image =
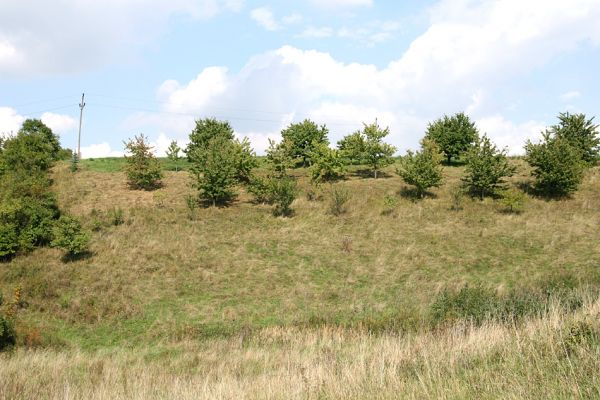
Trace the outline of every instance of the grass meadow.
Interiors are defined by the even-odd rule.
[[[375,181],[355,166],[346,179],[333,184],[351,193],[345,212],[337,217],[330,212],[330,184],[318,188],[318,199],[308,199],[309,184],[306,170],[295,170],[300,187],[292,218],[273,217],[270,206],[254,203],[241,187],[237,199],[229,207],[189,209],[185,197],[195,194],[186,171],[166,171],[163,188],[150,192],[129,190],[118,159],[81,160],[81,170],[73,175],[66,164],[56,166],[52,177],[61,209],[80,218],[92,233],[91,254],[76,260],[62,260],[59,249],[43,248],[0,265],[0,290],[8,299],[16,287],[22,289],[22,305],[17,314],[21,347],[0,356],[0,398],[96,399],[209,398],[315,398],[599,398],[600,268],[600,167],[589,170],[581,188],[571,199],[550,200],[529,195],[521,213],[508,213],[496,199],[474,200],[456,193],[464,167],[450,166],[444,169],[445,183],[422,200],[415,199],[391,166]],[[448,313],[442,323],[433,324],[434,304],[445,291],[453,292],[465,287],[483,288],[501,297],[516,293],[548,293],[548,299],[523,319],[490,319],[477,323],[461,314]],[[530,182],[528,166],[521,160],[513,159],[519,170],[509,183],[525,189]],[[394,209],[384,206],[384,196],[398,198]],[[569,295],[555,296],[548,288],[568,289]],[[576,293],[577,307],[563,305]],[[514,309],[527,308],[529,300],[518,301]]]

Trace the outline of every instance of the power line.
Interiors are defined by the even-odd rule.
[[[66,105],[44,110],[37,111],[21,114],[19,115],[26,116],[31,116],[42,113],[59,110],[69,108],[73,108],[77,106],[77,104],[68,104],[70,105]]]

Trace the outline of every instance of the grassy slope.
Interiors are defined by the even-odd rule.
[[[166,351],[165,361],[186,353],[185,343],[209,336],[218,347],[218,336],[243,335],[249,329],[307,324],[324,321],[354,326],[363,323],[414,327],[425,317],[433,296],[443,287],[458,287],[466,283],[482,283],[502,291],[514,286],[536,285],[556,275],[569,274],[584,283],[599,283],[600,168],[589,172],[581,190],[569,201],[552,201],[530,198],[523,215],[504,214],[490,198],[482,202],[464,199],[462,211],[450,211],[450,188],[459,183],[462,167],[446,168],[447,182],[429,198],[416,202],[399,195],[404,186],[396,175],[376,180],[353,176],[339,184],[352,192],[347,213],[337,218],[328,214],[327,187],[324,202],[309,202],[302,193],[294,205],[297,214],[291,219],[273,218],[268,206],[254,205],[244,192],[230,208],[197,210],[194,220],[189,219],[184,197],[192,193],[187,172],[167,172],[164,187],[157,192],[128,191],[121,173],[99,172],[83,162],[84,170],[72,175],[65,164],[55,169],[55,187],[62,208],[82,218],[91,227],[94,219],[106,220],[105,211],[117,206],[125,210],[125,225],[104,227],[93,235],[93,257],[64,264],[57,249],[42,249],[0,266],[0,289],[6,294],[20,283],[29,306],[19,312],[23,323],[40,329],[44,341],[86,351],[126,352],[132,347],[137,353]],[[381,215],[385,194],[396,194],[401,202],[393,215]],[[528,181],[526,167],[518,161],[520,173],[512,179],[514,184]],[[298,171],[303,189],[307,184],[303,171]],[[114,170],[114,166],[106,165],[101,169]]]

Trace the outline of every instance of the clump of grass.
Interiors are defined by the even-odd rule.
[[[124,224],[125,222],[124,212],[122,208],[118,207],[112,207],[108,209],[107,213],[107,217],[110,225],[117,226]]]
[[[386,195],[383,200],[383,207],[382,214],[385,215],[389,215],[393,214],[396,210],[399,204],[399,201],[397,197],[393,195]]]

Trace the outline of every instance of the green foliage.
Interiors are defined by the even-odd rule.
[[[589,165],[593,165],[597,161],[600,154],[600,138],[598,130],[599,125],[594,125],[593,121],[593,117],[589,119],[583,114],[571,114],[567,112],[565,113],[560,113],[558,117],[559,121],[557,125],[550,127],[549,132],[553,137],[566,140],[569,144],[579,151],[580,156],[583,161]]]
[[[465,193],[463,188],[462,185],[454,185],[450,190],[450,195],[451,201],[450,210],[457,211],[459,211],[463,209],[463,202]]]
[[[32,135],[38,135],[42,137],[44,142],[47,143],[50,149],[49,154],[54,160],[60,159],[61,146],[60,145],[58,136],[52,132],[53,131],[40,120],[36,119],[28,119],[23,122],[21,129],[20,128],[19,134]]]
[[[226,141],[233,141],[234,137],[234,131],[228,121],[219,121],[214,118],[207,118],[198,120],[197,119],[195,127],[192,131],[189,136],[190,141],[186,148],[185,152],[189,162],[196,163],[199,161],[195,158],[204,152],[202,150],[206,149],[212,139],[219,137],[223,138]]]
[[[571,194],[576,191],[583,178],[585,168],[584,163],[581,159],[580,151],[572,146],[567,140],[562,138],[552,137],[549,132],[545,132],[542,142],[535,144],[530,141],[527,142],[525,147],[526,153],[526,160],[533,168],[532,175],[536,178],[535,186],[538,191],[550,196],[565,196]]]
[[[179,168],[178,164],[182,157],[179,154],[181,150],[182,149],[178,146],[177,141],[173,140],[172,140],[166,152],[167,158],[175,164],[175,171],[177,172]]]
[[[332,185],[331,190],[331,195],[329,207],[330,213],[333,215],[338,216],[347,212],[347,203],[351,197],[350,191],[346,188],[342,187],[338,185]]]
[[[19,241],[17,228],[13,223],[0,222],[0,260],[6,259],[15,255],[19,248]]]
[[[313,150],[310,154],[312,164],[310,168],[310,177],[312,182],[317,184],[322,182],[336,180],[342,178],[345,172],[344,160],[338,150],[329,148],[328,144],[322,142],[320,143],[315,143]]]
[[[465,175],[462,179],[469,191],[473,194],[479,196],[481,200],[487,195],[495,194],[497,190],[503,188],[505,182],[503,178],[512,176],[516,170],[515,166],[510,165],[506,155],[506,150],[499,151],[497,148],[485,134],[482,138],[476,138],[475,143],[467,153],[467,162]]]
[[[15,330],[11,321],[4,316],[5,315],[0,314],[0,352],[15,345],[16,343],[16,335]]]
[[[152,146],[149,145],[148,140],[142,133],[125,142],[125,149],[130,155],[125,157],[126,162],[125,171],[129,186],[135,189],[153,190],[161,186],[162,172],[159,161],[157,160],[152,151]]]
[[[385,195],[383,201],[383,209],[382,214],[385,215],[391,215],[397,209],[399,202],[398,198],[396,196],[392,195]]]
[[[346,160],[346,163],[352,165],[361,164],[363,161],[366,146],[364,137],[359,130],[358,132],[347,135],[342,139],[338,143],[338,148],[342,157]]]
[[[231,200],[235,197],[234,187],[237,183],[238,165],[237,149],[233,141],[222,135],[217,135],[209,140],[205,147],[198,147],[188,154],[188,158],[192,160],[193,165],[189,170],[195,182],[194,186],[199,190],[200,199],[210,203],[214,206],[225,203]]]
[[[287,151],[287,155],[296,162],[296,166],[301,166],[306,167],[312,164],[312,155],[315,151],[315,147],[320,144],[328,144],[328,130],[325,125],[319,126],[311,120],[307,119],[300,123],[292,123],[281,132],[282,137],[285,144],[284,146]]]
[[[449,164],[453,158],[457,158],[468,150],[478,137],[478,131],[474,122],[470,121],[469,117],[463,113],[458,113],[453,116],[449,116],[445,115],[441,118],[429,124],[426,133],[426,138],[435,142],[444,154]]]
[[[52,231],[53,233],[53,239],[51,243],[51,247],[57,247],[65,250],[68,256],[75,256],[87,253],[90,239],[88,234],[83,231],[80,222],[76,219],[72,217],[62,215],[55,223]]]
[[[79,158],[77,154],[73,152],[70,165],[70,171],[73,172],[73,173],[78,171],[79,167]]]
[[[389,128],[381,129],[376,121],[372,124],[368,125],[364,124],[364,128],[360,133],[364,138],[364,150],[363,157],[366,164],[370,166],[374,174],[374,178],[377,178],[378,171],[385,166],[393,164],[394,161],[392,157],[396,150],[397,149],[393,146],[382,141],[390,133]]]
[[[233,141],[235,153],[236,173],[236,178],[240,183],[249,182],[251,176],[252,170],[258,166],[258,161],[256,155],[251,146],[248,138],[245,138],[241,141],[235,140]]]
[[[247,191],[254,196],[256,202],[263,204],[272,204],[273,200],[272,198],[273,196],[272,179],[270,177],[256,176],[251,176],[251,177],[246,187]]]
[[[407,184],[415,186],[418,196],[423,197],[427,190],[432,187],[437,187],[441,185],[443,177],[441,164],[442,156],[438,149],[437,145],[431,141],[426,139],[422,141],[421,150],[415,153],[408,151],[406,156],[401,158],[399,166],[396,170],[397,172]]]
[[[504,211],[508,213],[520,213],[522,212],[527,199],[526,195],[522,192],[516,189],[509,189],[502,192],[500,202],[504,207]]]
[[[279,216],[291,216],[293,212],[291,205],[295,199],[298,193],[296,180],[289,176],[283,176],[279,177],[274,177],[270,178],[271,196],[272,203],[275,205],[274,211],[274,215]]]
[[[188,212],[188,218],[189,220],[193,220],[195,219],[196,211],[198,204],[197,196],[189,195],[185,196],[185,201]]]
[[[276,175],[282,176],[287,174],[287,170],[292,168],[296,164],[290,155],[291,151],[290,147],[291,143],[284,141],[278,144],[269,138],[269,147],[267,150],[267,158],[268,168]]]

